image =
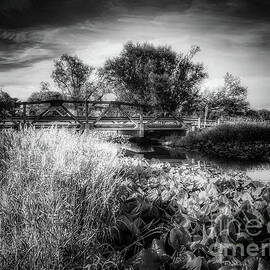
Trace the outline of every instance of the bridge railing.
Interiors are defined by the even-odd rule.
[[[137,129],[142,137],[145,129],[187,128],[190,126],[195,126],[199,128],[216,125],[217,121],[209,120],[202,122],[200,118],[178,116],[172,113],[166,112],[155,112],[154,108],[148,105],[114,101],[92,101],[70,100],[46,100],[44,101],[22,102],[15,103],[14,113],[7,115],[0,120],[0,127],[17,127],[19,126],[23,128],[27,125],[31,125],[37,127],[43,127],[52,125],[81,126],[88,128],[119,129]],[[31,106],[35,106],[35,109],[40,112],[33,114],[31,110]]]

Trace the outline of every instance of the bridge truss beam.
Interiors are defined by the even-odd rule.
[[[88,128],[103,130],[137,130],[140,136],[144,136],[144,130],[178,130],[187,129],[191,126],[197,125],[199,119],[186,119],[168,111],[165,116],[164,112],[157,112],[150,114],[148,113],[154,110],[151,106],[124,102],[112,101],[96,101],[46,100],[48,101],[26,102],[18,102],[16,105],[17,111],[12,114],[8,114],[0,119],[0,128],[24,128],[30,126],[38,128],[52,126]],[[37,115],[31,115],[31,109],[32,105],[41,110]],[[214,121],[208,121],[205,126],[213,125]],[[73,104],[74,110],[71,109]]]

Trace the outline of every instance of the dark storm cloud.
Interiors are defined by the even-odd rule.
[[[55,57],[60,53],[64,46],[60,46],[52,42],[47,43],[43,41],[42,34],[39,33],[40,29],[35,31],[31,30],[24,31],[24,30],[0,30],[0,71],[4,71],[21,68],[29,67],[33,64],[44,60],[51,59]]]
[[[110,19],[112,23],[117,16],[122,13],[136,13],[136,11],[143,15],[147,13],[154,16],[160,12],[167,12],[171,11],[181,13],[196,13],[199,19],[201,15],[205,14],[223,17],[214,22],[213,27],[226,26],[240,28],[246,28],[250,25],[262,22],[270,23],[270,0],[127,0],[45,0],[0,0],[0,41],[3,47],[15,50],[18,47],[23,48],[39,41],[33,35],[29,35],[29,38],[21,39],[21,31],[28,31],[31,33],[32,29],[59,27],[67,26],[87,20],[90,21],[98,18],[103,20]],[[264,37],[264,33],[258,37],[259,45],[267,46],[268,37]]]
[[[45,0],[2,0],[0,3],[0,26],[7,28],[20,28],[45,24],[54,25],[59,25],[68,24],[90,18],[112,14],[117,10],[122,9],[132,10],[135,8],[145,8],[149,7],[153,9],[183,11],[193,8],[199,11],[219,13],[261,20],[269,20],[270,4],[270,0],[128,0],[130,1],[122,0]]]
[[[264,48],[269,48],[269,43],[270,39],[268,30],[270,21],[270,0],[97,0],[0,0],[0,70],[25,67],[29,66],[33,63],[44,60],[54,58],[63,51],[67,52],[69,47],[62,43],[58,44],[53,42],[53,40],[44,40],[40,31],[46,34],[46,30],[50,31],[51,29],[66,28],[71,31],[69,27],[73,25],[87,21],[99,20],[104,21],[109,20],[112,25],[121,14],[135,14],[155,16],[165,12],[175,12],[179,14],[195,14],[198,28],[213,28],[213,32],[220,31],[236,31],[238,34],[240,28],[244,31],[251,31],[255,29],[256,33],[252,33],[257,39],[246,42],[245,46],[258,46]],[[205,13],[208,17],[208,23],[204,23],[202,17]],[[209,25],[209,16],[213,16],[213,25]],[[34,52],[27,52],[30,48],[34,48]],[[86,30],[85,35],[90,35],[89,30]],[[75,31],[83,31],[79,27]],[[260,25],[255,28],[254,25]]]
[[[98,16],[111,9],[111,1],[101,0],[97,1],[93,0],[22,0],[3,0],[0,4],[0,26],[13,29],[41,25],[56,25],[71,24],[76,21],[83,20],[89,17],[93,17]]]
[[[6,71],[14,69],[18,69],[22,68],[31,67],[32,65],[41,61],[48,60],[57,57],[61,53],[61,49],[57,46],[52,44],[44,44],[36,42],[26,42],[20,45],[16,44],[15,45],[11,42],[8,47],[0,41],[0,51],[2,51],[5,53],[0,53],[0,71]],[[26,52],[29,51],[29,53]]]
[[[233,15],[239,17],[262,20],[270,20],[269,16],[270,8],[270,4],[268,0],[193,0],[193,5],[201,11],[205,11],[222,14],[227,15]]]
[[[52,29],[56,29],[60,27],[67,27],[87,20],[91,21],[99,19],[106,20],[110,18],[113,22],[114,18],[121,12],[125,13],[138,8],[147,8],[153,10],[160,10],[177,6],[178,10],[185,10],[191,6],[191,0],[185,0],[180,1],[170,0],[165,1],[143,0],[128,1],[120,0],[45,0],[0,0],[0,62],[2,70],[6,69],[17,68],[28,66],[38,61],[53,58],[63,48],[63,44],[54,44],[42,41],[42,37],[37,34],[37,30]],[[42,47],[43,53],[40,55],[29,55],[27,59],[25,57],[18,59],[18,55],[28,48],[37,48]],[[82,31],[80,28],[76,30]],[[44,53],[46,48],[47,53]]]
[[[171,9],[177,8],[181,10],[184,10],[191,7],[192,0],[184,0],[180,1],[172,0],[161,1],[149,0],[137,0],[133,1],[117,0],[51,0],[3,0],[0,4],[0,26],[13,29],[47,24],[48,25],[65,25],[91,18],[94,18],[102,16],[106,17],[115,14],[115,12],[123,10],[133,10],[134,8]]]

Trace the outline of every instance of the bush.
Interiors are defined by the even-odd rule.
[[[174,145],[188,148],[194,150],[199,150],[207,153],[216,155],[221,157],[241,159],[249,160],[250,159],[268,159],[270,156],[270,125],[259,123],[236,123],[234,124],[224,124],[213,128],[192,132],[191,132],[185,137],[175,140]]]
[[[9,114],[13,114],[17,100],[16,98],[11,98],[9,94],[0,89],[0,118]]]

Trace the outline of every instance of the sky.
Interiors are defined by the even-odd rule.
[[[203,84],[203,88],[215,89],[223,84],[224,75],[228,72],[240,77],[243,85],[248,87],[248,98],[252,107],[270,109],[270,0],[107,0],[0,0],[0,87],[12,96],[25,100],[34,91],[39,90],[40,81],[51,81],[50,75],[53,68],[53,60],[59,58],[61,54],[66,53],[79,56],[85,63],[98,67],[102,66],[107,59],[118,55],[127,41],[142,42],[146,41],[158,45],[167,45],[177,52],[187,52],[193,44],[200,46],[201,52],[193,60],[204,63],[209,75]]]

